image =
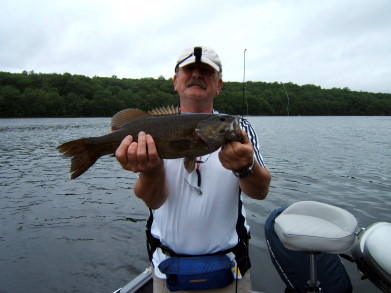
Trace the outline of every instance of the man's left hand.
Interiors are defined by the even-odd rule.
[[[219,158],[221,163],[225,168],[230,170],[239,171],[250,167],[253,161],[254,152],[253,147],[245,131],[241,130],[241,135],[243,139],[243,142],[232,141],[227,143],[223,145],[219,153]]]

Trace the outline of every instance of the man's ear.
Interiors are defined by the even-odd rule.
[[[176,73],[173,77],[174,90],[177,91],[177,75]]]
[[[221,90],[223,85],[223,83],[222,79],[219,79],[217,89],[217,93],[216,93],[218,96]]]

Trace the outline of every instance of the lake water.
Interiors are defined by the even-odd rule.
[[[114,158],[108,156],[99,160],[89,171],[76,180],[70,180],[68,159],[62,157],[54,148],[62,142],[85,136],[103,135],[109,131],[110,118],[78,118],[74,119],[0,119],[0,187],[1,224],[0,233],[0,292],[111,292],[125,284],[149,265],[145,245],[145,227],[148,210],[133,194],[134,174],[122,170]],[[266,218],[275,208],[303,200],[313,200],[336,205],[349,211],[356,216],[361,227],[380,221],[391,222],[390,204],[391,194],[391,117],[249,117],[260,137],[262,154],[273,176],[271,189],[266,201],[257,201],[246,198],[245,203],[252,231],[252,242],[254,289],[263,290],[269,293],[282,292],[283,286],[270,261],[263,234],[263,224]],[[380,292],[367,280],[361,281],[355,265],[346,264],[356,292]]]

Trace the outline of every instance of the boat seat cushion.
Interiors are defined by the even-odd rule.
[[[275,220],[274,228],[280,240],[287,249],[298,251],[314,252],[341,253],[350,249],[354,243],[355,237],[354,233],[357,227],[357,221],[353,215],[344,209],[335,206],[313,201],[302,201],[293,204],[284,210]]]
[[[286,287],[285,292],[306,293],[305,289],[308,284],[310,273],[310,256],[307,252],[290,250],[284,247],[277,235],[274,228],[275,220],[287,207],[281,207],[274,210],[267,218],[264,226],[264,230],[266,242],[272,262]],[[321,292],[324,293],[330,292],[335,293],[352,293],[353,290],[350,278],[338,254],[320,253],[316,255],[316,269],[317,279],[321,285]]]

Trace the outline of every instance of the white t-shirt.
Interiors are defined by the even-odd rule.
[[[202,163],[195,164],[202,179],[198,187],[199,180],[196,170],[189,174],[184,167],[182,159],[176,159],[164,160],[169,193],[166,201],[160,208],[151,211],[153,219],[151,229],[151,233],[155,238],[160,239],[161,243],[178,254],[198,255],[209,254],[229,249],[237,245],[239,241],[237,230],[237,223],[240,216],[244,217],[243,226],[249,234],[249,227],[245,219],[246,215],[242,203],[239,215],[239,202],[241,198],[238,178],[229,170],[222,166],[218,157],[219,150],[196,159]],[[246,120],[242,120],[241,125],[247,132],[254,146],[255,156],[258,162],[263,165],[263,161],[259,151],[257,139],[254,131]],[[166,277],[159,271],[158,265],[168,257],[159,248],[154,252],[152,260],[155,268],[155,274],[162,279]]]

